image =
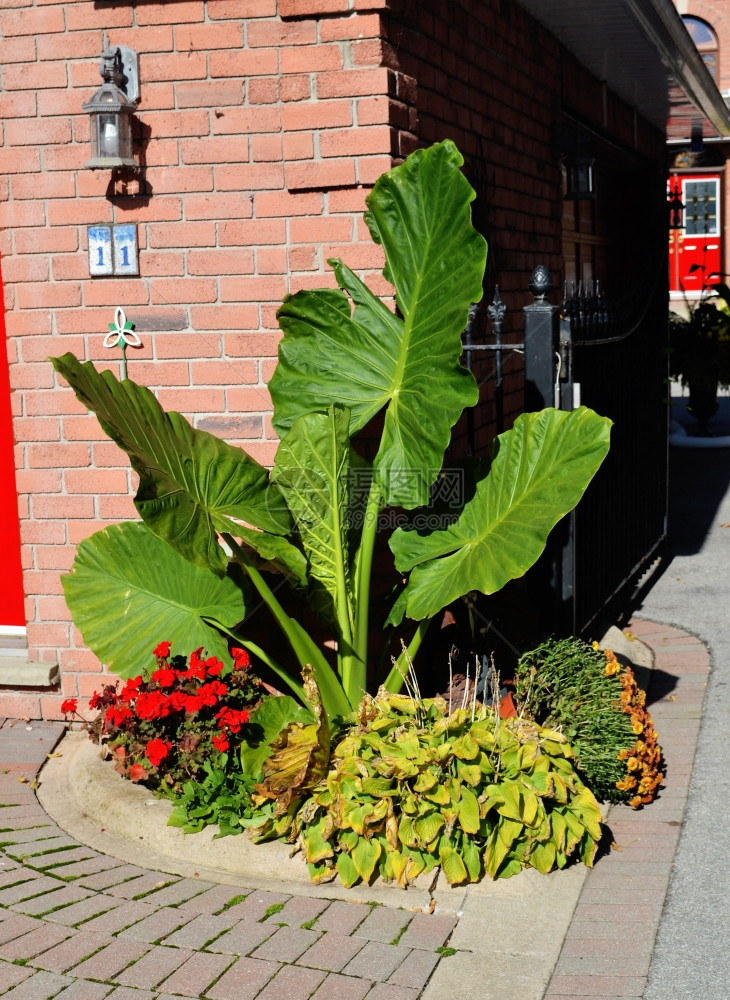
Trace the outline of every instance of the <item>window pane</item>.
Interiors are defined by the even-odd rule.
[[[717,39],[715,34],[708,24],[695,17],[686,16],[682,18],[686,28],[695,44],[696,45],[717,45]]]
[[[692,236],[697,235],[716,235],[718,231],[717,206],[717,181],[712,180],[704,181],[693,181],[685,180],[684,186],[685,218],[685,233]]]

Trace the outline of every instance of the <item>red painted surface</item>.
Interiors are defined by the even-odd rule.
[[[0,268],[0,341],[3,347],[0,363],[0,477],[2,484],[0,491],[0,521],[2,528],[3,566],[0,587],[0,625],[25,627],[24,598],[20,549],[20,535],[13,449],[13,439],[8,368],[5,346],[6,339],[2,287],[2,273]]]
[[[720,217],[721,191],[720,174],[673,175],[670,182],[672,191],[676,188],[684,206],[682,214],[682,228],[670,232],[669,256],[670,278],[670,291],[698,294],[706,287],[721,280],[721,231],[722,221]]]

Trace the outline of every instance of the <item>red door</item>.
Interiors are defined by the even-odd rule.
[[[5,347],[6,341],[2,287],[2,275],[0,270],[0,342],[2,346],[0,353],[0,483],[0,520],[2,524],[3,560],[0,612],[0,633],[16,632],[26,625],[24,610],[24,597],[22,577],[17,493],[15,483],[14,442],[12,428],[8,366]]]
[[[682,227],[670,232],[669,262],[670,266],[670,291],[698,295],[704,289],[721,280],[721,261],[720,176],[716,174],[693,175],[674,175],[671,180],[672,193],[676,189],[684,206],[682,213]]]

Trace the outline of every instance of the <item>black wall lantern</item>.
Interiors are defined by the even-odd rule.
[[[139,77],[137,52],[125,46],[107,47],[101,56],[100,73],[104,82],[83,108],[90,116],[91,159],[85,165],[91,169],[115,169],[124,168],[138,170],[139,166],[133,155],[132,130],[132,117],[139,101]]]
[[[566,199],[579,200],[595,198],[594,175],[595,157],[583,150],[577,150],[565,156],[566,178]]]

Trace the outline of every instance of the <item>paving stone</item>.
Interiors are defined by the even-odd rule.
[[[432,914],[419,913],[414,915],[405,932],[399,940],[399,944],[405,947],[416,948],[432,951],[439,947],[443,946],[450,936],[456,924],[456,918]]]
[[[657,926],[663,907],[662,902],[639,904],[585,904],[580,900],[574,912],[573,920],[589,921],[604,921],[609,915],[611,919],[621,922],[638,921],[642,923],[648,923],[652,922]],[[610,910],[610,914],[606,911]]]
[[[300,896],[296,896],[289,899],[283,909],[269,919],[277,923],[284,923],[290,926],[299,926],[303,923],[307,923],[318,917],[329,905],[329,900]]]
[[[81,978],[99,979],[105,981],[112,979],[128,965],[140,958],[149,950],[149,946],[133,940],[121,940],[116,938],[108,946],[71,970],[74,976]]]
[[[56,996],[55,1000],[102,1000],[114,988],[108,985],[84,980],[78,980],[68,987]]]
[[[235,886],[225,885],[214,885],[211,889],[180,904],[180,908],[194,912],[201,913],[215,914],[222,910],[230,900],[250,892],[252,890],[236,890]]]
[[[104,872],[109,873],[113,870],[124,867],[122,862],[116,862],[106,856],[96,854],[91,849],[87,849],[87,860],[82,860],[74,863],[64,864],[63,869],[57,873],[65,878],[72,877],[74,878],[86,876],[90,876]],[[95,886],[88,886],[88,888],[100,888]]]
[[[44,824],[36,823],[28,827],[11,831],[7,831],[0,834],[0,843],[6,848],[11,845],[30,843],[36,841],[40,841],[61,835],[59,828],[49,821]]]
[[[365,940],[354,936],[345,936],[331,932],[327,932],[307,951],[299,958],[297,964],[339,973],[355,956],[365,946]]]
[[[189,900],[200,894],[208,888],[212,888],[214,884],[190,878],[186,878],[153,892],[146,897],[149,902],[159,906],[176,906],[181,903]]]
[[[53,909],[77,902],[92,895],[89,891],[79,886],[56,882],[58,889],[14,905],[13,909],[32,915],[39,916],[48,912]]]
[[[108,935],[79,932],[70,937],[34,958],[33,965],[37,967],[48,971],[61,973],[77,965],[102,947],[109,944],[111,940]]]
[[[125,987],[119,987],[109,994],[109,1000],[151,1000],[156,995],[152,992],[147,990],[141,990]]]
[[[616,951],[611,954],[596,954],[589,948],[579,955],[567,955],[562,952],[555,968],[554,976],[612,976],[616,968]],[[648,976],[651,959],[651,948],[643,955],[632,953],[630,962],[631,972],[637,976]],[[622,962],[625,954],[622,948],[621,955]]]
[[[65,928],[52,924],[40,923],[36,922],[36,927],[31,931],[0,946],[0,957],[10,961],[29,959],[45,951],[69,937],[71,932]]]
[[[11,831],[49,826],[52,822],[44,811],[39,807],[13,807],[7,808],[0,806],[0,831]],[[4,834],[0,839],[4,842]]]
[[[71,985],[72,980],[64,976],[43,971],[36,973],[5,994],[5,1000],[50,1000],[54,997],[65,987]]]
[[[367,995],[367,1000],[414,1000],[418,997],[419,991],[414,989],[382,983],[377,983]]]
[[[30,873],[23,882],[0,890],[0,905],[9,906],[23,901],[37,895],[57,889],[61,883],[57,879],[47,876],[36,877]]]
[[[434,951],[428,951],[417,948],[413,950],[395,970],[388,980],[389,984],[421,990],[427,982],[440,959],[440,955]]]
[[[4,888],[16,885],[21,881],[28,881],[40,877],[39,873],[27,870],[17,862],[8,860],[9,868],[0,870],[0,898]]]
[[[107,893],[129,899],[136,898],[150,894],[155,889],[160,888],[177,881],[176,877],[156,872],[150,872],[128,881],[106,888]]]
[[[370,915],[370,907],[360,904],[341,901],[334,901],[322,912],[313,928],[320,930],[333,931],[345,936],[350,934]]]
[[[252,953],[252,957],[257,958],[288,963],[293,962],[316,942],[320,936],[318,932],[297,927],[281,927]]]
[[[308,1000],[311,994],[321,983],[327,974],[322,971],[289,966],[285,966],[281,970],[258,995],[257,1000]]]
[[[0,993],[4,993],[7,990],[33,975],[34,970],[28,968],[16,966],[11,963],[0,961]]]
[[[90,894],[87,898],[46,915],[44,919],[59,923],[69,927],[76,925],[100,915],[123,904],[123,902],[101,894]]]
[[[278,963],[275,963],[247,958],[240,958],[205,994],[213,1000],[252,1000],[267,983],[271,980],[281,967]]]
[[[151,943],[164,938],[169,934],[186,923],[187,915],[178,909],[169,907],[162,907],[150,915],[119,933],[119,938],[126,938]]]
[[[48,855],[61,849],[78,847],[77,841],[65,835],[39,840],[33,843],[25,843],[6,848],[6,853],[10,856],[16,858],[36,858],[43,855]]]
[[[406,958],[410,954],[410,950],[399,946],[388,945],[378,941],[367,941],[365,945],[343,970],[344,974],[358,976],[378,981],[388,980],[395,970]]]
[[[413,913],[397,909],[393,909],[383,906],[373,907],[372,911],[359,926],[355,932],[357,936],[365,937],[375,941],[389,943],[399,937],[403,928],[407,926],[413,918]]]
[[[165,938],[164,943],[171,946],[199,949],[213,941],[236,924],[236,921],[221,915],[207,914],[203,913],[196,916],[183,926]]]
[[[578,997],[584,1000],[588,997],[623,998],[642,997],[646,983],[646,978],[641,976],[578,976],[554,975],[550,983],[551,994],[560,993],[570,997]]]
[[[64,866],[77,862],[91,859],[95,853],[90,849],[83,846],[59,852],[50,855],[46,858],[34,859],[33,865],[40,870],[46,872],[51,872],[55,875],[61,878],[65,878],[67,873]]]
[[[150,873],[146,870],[130,864],[116,865],[112,862],[101,871],[78,880],[86,888],[105,891],[126,881]]]
[[[627,942],[634,940],[644,941],[647,933],[647,928],[645,924],[637,922],[621,921],[613,921],[606,919],[602,921],[573,921],[566,936],[566,945],[573,940],[581,941],[588,940],[595,942],[599,939],[605,940],[608,947],[613,948],[616,954],[620,948],[615,943],[617,938]]]
[[[38,921],[24,914],[17,914],[11,911],[4,911],[0,920],[0,945],[40,927]]]
[[[194,955],[169,977],[160,984],[159,989],[173,994],[180,993],[186,996],[201,997],[211,985],[230,965],[233,959],[228,955],[219,955],[201,952]],[[233,1000],[243,1000],[242,996]]]
[[[226,911],[226,915],[237,919],[254,920],[259,920],[263,918],[268,909],[272,906],[280,903],[284,904],[292,897],[285,895],[256,889],[251,892],[244,901],[231,907]]]
[[[194,954],[188,949],[179,949],[156,946],[136,962],[118,974],[114,979],[120,984],[141,989],[151,989],[168,977]]]
[[[241,921],[234,926],[231,930],[210,944],[207,950],[212,952],[238,955],[243,956],[247,955],[255,948],[273,934],[276,928],[272,925],[261,924],[257,922],[252,923]]]
[[[327,976],[316,992],[312,996],[311,1000],[362,1000],[372,985],[372,981],[335,974]]]
[[[120,905],[82,924],[83,929],[105,932],[111,934],[116,934],[131,925],[149,916],[155,912],[155,908],[141,901],[126,901],[118,901]],[[113,897],[100,897],[104,899],[113,899]]]

